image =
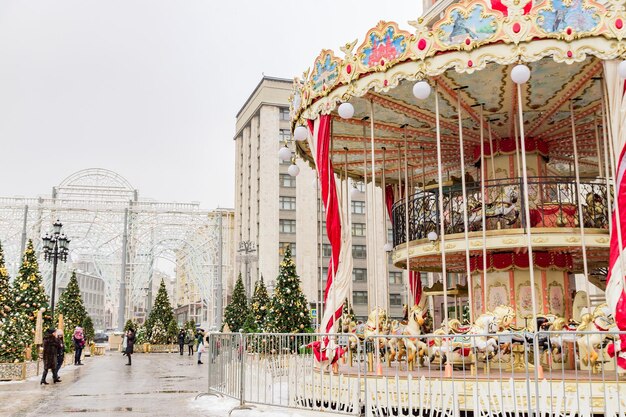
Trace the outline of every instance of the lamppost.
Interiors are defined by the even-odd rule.
[[[62,229],[62,224],[58,219],[53,225],[53,230],[52,234],[47,234],[42,238],[43,242],[44,259],[52,263],[53,267],[51,305],[51,314],[54,318],[55,299],[56,291],[56,283],[57,265],[59,260],[66,262],[69,252],[69,240],[66,235],[61,233]]]
[[[251,280],[249,268],[249,263],[257,258],[252,254],[256,251],[256,246],[254,242],[250,241],[240,241],[238,252],[241,254],[239,258],[244,260],[246,271],[246,294],[249,303],[252,295],[251,286]]]

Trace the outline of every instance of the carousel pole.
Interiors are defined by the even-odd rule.
[[[321,318],[323,317],[324,301],[324,293],[325,289],[323,286],[323,281],[324,277],[323,272],[323,238],[322,240],[323,232],[323,217],[321,191],[321,185],[318,174],[316,176],[316,192],[318,216],[318,228],[319,254],[318,256],[319,260],[319,269],[318,292],[318,306],[317,313],[318,331],[322,334],[321,323]]]
[[[372,214],[373,226],[372,235],[374,258],[374,278],[375,290],[376,316],[376,322],[379,323],[378,292],[378,272],[377,259],[376,255],[378,252],[376,225],[377,214],[375,200],[376,175],[375,152],[375,142],[374,119],[374,106],[373,101],[370,100],[370,139],[371,151],[372,181],[372,200],[371,204],[372,208]],[[376,371],[377,375],[382,375],[382,370],[380,358],[380,349],[376,349],[376,360],[377,364]]]
[[[350,207],[350,198],[348,184],[348,148],[344,147],[345,152],[344,157],[344,182],[345,204],[345,211],[348,222],[346,223],[352,226],[352,219]],[[348,314],[350,314],[350,310],[353,305],[353,299],[352,301],[353,291],[353,282],[352,277],[350,277],[349,288],[349,293],[346,299],[347,305]]]
[[[385,228],[385,241],[388,243],[387,222],[387,208],[386,181],[386,147],[382,147],[383,155],[382,178],[382,196],[383,216]],[[389,275],[387,258],[388,258],[386,250],[385,253],[385,262],[384,264],[386,280],[385,281],[385,288],[386,294],[389,294]]]
[[[410,289],[411,271],[410,267],[409,246],[409,206],[408,202],[409,194],[408,169],[407,143],[406,132],[406,124],[404,127],[405,130],[403,135],[404,139],[405,154],[404,161],[405,185],[405,216],[406,254],[407,279],[405,284],[406,288],[407,298],[406,296],[407,306],[407,315],[409,310]]]
[[[332,311],[333,323],[333,330],[336,330],[332,333],[337,333],[336,328],[336,320],[335,318],[337,304],[336,303],[336,268],[334,259],[332,255],[332,245],[331,248],[331,268],[333,279],[333,284],[331,290],[332,301],[332,305],[335,311]],[[333,123],[331,118],[330,129],[330,143],[327,172],[330,174],[333,152],[334,139],[333,136]],[[327,201],[330,201],[331,183],[331,175],[328,175],[328,188]]]
[[[365,139],[366,137],[366,129],[364,124],[363,129],[363,135],[364,139],[363,146],[363,152],[364,164],[363,168],[364,174],[364,182],[365,204],[367,209],[369,209],[369,201],[367,189],[367,183],[368,179],[367,172],[368,167],[367,158],[367,143]],[[372,310],[371,301],[371,297],[368,296],[368,315]],[[370,272],[368,267],[367,272],[368,291],[370,288],[370,279],[369,281]],[[369,119],[369,117],[366,118]]]
[[[448,306],[447,281],[446,256],[445,249],[445,225],[443,199],[442,172],[441,138],[440,123],[439,96],[438,84],[435,87],[435,110],[436,132],[438,170],[438,200],[439,212],[440,234],[440,248],[442,263],[442,274],[444,298],[444,313],[445,331],[449,332],[448,325],[449,321]]]
[[[520,152],[519,141],[519,136],[518,131],[517,120],[516,122],[517,116],[513,115],[514,121],[513,119],[514,127],[514,137],[515,141],[516,159],[518,177],[522,177],[521,170]]]
[[[581,197],[579,165],[577,147],[577,140],[575,126],[575,120],[573,100],[570,100],[570,115],[572,140],[574,155],[574,164],[576,197],[578,209],[579,226],[581,241],[583,264],[583,270],[585,278],[585,289],[587,292],[587,305],[588,311],[591,311],[590,296],[590,287],[588,277],[588,271],[587,254],[585,240],[584,221]]]
[[[605,116],[604,108],[601,107],[602,138],[603,143],[604,157],[605,180],[606,184],[606,195],[608,219],[609,231],[612,231],[612,223],[613,221],[611,213],[612,213],[612,204],[610,196],[611,184],[611,180],[610,169],[608,145],[607,126]]]
[[[467,195],[465,173],[465,167],[464,146],[463,137],[462,114],[460,94],[457,94],[457,108],[459,131],[460,157],[461,169],[461,176],[463,200],[463,214],[464,230],[465,252],[467,277],[468,293],[470,307],[473,306],[472,288],[471,281],[470,248],[469,250],[469,233],[468,228],[469,226],[467,208]],[[473,315],[472,308],[470,308],[470,322],[473,322]]]
[[[483,312],[487,312],[487,270],[488,264],[487,260],[486,237],[486,225],[485,202],[486,195],[485,184],[485,178],[486,168],[484,150],[484,121],[483,106],[481,103],[480,108],[480,148],[481,154],[480,158],[481,162],[480,166],[481,196],[481,211],[482,233],[483,271],[482,306]]]
[[[600,144],[598,126],[596,122],[597,122],[597,114],[594,113],[594,132],[596,145],[596,149],[598,164],[598,177],[601,177],[603,170],[602,156]]]
[[[519,129],[521,144],[522,175],[525,197],[523,201],[525,220],[525,229],[529,261],[529,271],[531,290],[531,299],[533,314],[533,323],[536,331],[538,331],[537,327],[537,303],[535,289],[534,258],[533,258],[532,235],[530,221],[530,214],[529,193],[527,169],[526,153],[523,110],[522,93],[521,84],[527,82],[528,78],[522,82],[519,79],[515,80],[516,77],[512,77],[517,87],[517,100]],[[538,356],[538,350],[535,349],[535,368],[537,371],[539,365]],[[518,67],[524,67],[528,72],[528,77],[530,76],[530,72],[525,65],[519,65],[513,68],[513,74]]]
[[[492,137],[491,122],[497,120],[497,118],[495,119],[488,118],[488,138],[491,154],[490,162],[492,175],[492,179],[494,180],[496,179],[495,162],[495,151],[493,145]]]

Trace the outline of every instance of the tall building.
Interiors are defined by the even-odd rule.
[[[83,304],[88,314],[91,317],[95,330],[104,330],[106,325],[105,320],[105,281],[97,275],[94,264],[87,262],[74,262],[72,266],[75,272]],[[70,274],[65,274],[63,281],[59,286],[58,291],[59,296],[64,292],[69,282]]]
[[[316,308],[322,299],[330,253],[330,247],[326,234],[323,210],[316,181],[316,171],[304,160],[294,159],[301,172],[294,178],[288,172],[291,161],[279,161],[278,154],[280,148],[291,141],[289,108],[292,80],[264,76],[236,116],[235,153],[235,248],[240,248],[242,242],[252,243],[256,250],[246,257],[244,251],[240,251],[235,267],[235,275],[241,273],[246,285],[252,288],[262,274],[270,289],[278,274],[279,264],[287,245],[291,246],[304,292],[312,308]],[[350,301],[358,318],[365,318],[376,304],[388,309],[392,317],[400,317],[407,297],[402,270],[394,267],[381,249],[391,234],[391,226],[374,220],[368,213],[374,203],[379,214],[383,210],[382,193],[378,187],[372,192],[371,184],[355,184],[338,181],[337,186],[345,196],[355,186],[361,190],[351,201],[354,270]],[[374,240],[378,251],[374,250]]]

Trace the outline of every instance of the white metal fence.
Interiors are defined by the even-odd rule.
[[[216,333],[208,336],[209,370],[209,392],[240,400],[240,408],[250,403],[367,416],[458,416],[463,415],[486,416],[626,416],[626,381],[615,360],[607,355],[605,346],[620,334],[616,332],[566,332],[424,335],[419,337],[379,335],[361,339],[349,334],[266,334]],[[326,359],[342,349],[346,352],[335,362],[316,359],[312,343],[322,341]]]

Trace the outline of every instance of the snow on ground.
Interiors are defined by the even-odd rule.
[[[232,417],[314,417],[340,415],[326,412],[323,413],[310,411],[289,409],[278,407],[261,406],[251,405],[252,410],[236,410],[231,413]],[[209,417],[217,417],[228,416],[229,411],[239,405],[239,401],[225,397],[207,396],[202,396],[190,402],[190,407],[195,410],[203,410],[207,412]]]

